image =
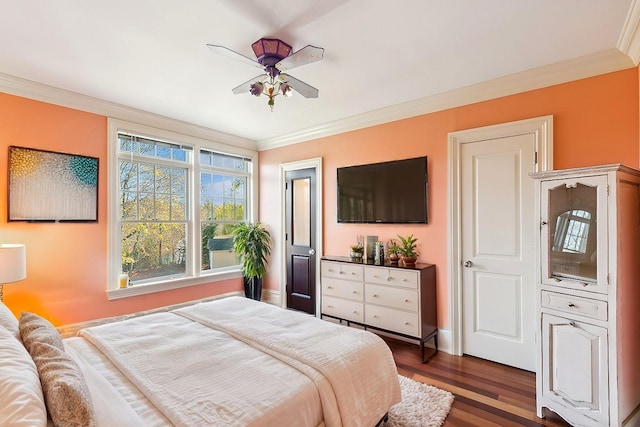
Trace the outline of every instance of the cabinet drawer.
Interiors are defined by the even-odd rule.
[[[321,266],[321,273],[322,277],[331,277],[345,280],[362,281],[363,279],[363,265],[355,265],[346,263],[322,261]]]
[[[419,277],[419,271],[409,271],[392,268],[383,268],[367,267],[364,272],[366,282],[414,289],[418,289]]]
[[[385,307],[371,305],[367,305],[366,316],[366,324],[384,329],[392,332],[396,332],[414,337],[420,337],[420,326],[418,313],[403,311]]]
[[[326,277],[322,279],[322,296],[332,296],[354,300],[361,302],[363,301],[363,283],[359,282],[335,279],[335,278]]]
[[[575,296],[565,294],[561,294],[547,291],[541,291],[541,307],[551,309],[583,316],[599,320],[608,321],[608,306],[606,301],[601,301]]]
[[[364,322],[364,303],[328,296],[322,296],[322,313],[331,316],[360,323]]]
[[[368,304],[375,304],[414,312],[418,312],[418,294],[417,290],[413,290],[370,284],[368,284],[365,290],[365,302]]]

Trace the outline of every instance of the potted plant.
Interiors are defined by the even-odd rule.
[[[417,250],[417,239],[412,234],[406,237],[398,235],[400,240],[399,249],[400,256],[402,261],[404,265],[410,267],[414,266],[416,261],[419,254]]]
[[[398,262],[400,258],[400,247],[397,240],[395,238],[391,238],[387,243],[387,252],[389,259],[390,262],[394,264],[398,263]]]
[[[271,252],[271,237],[269,232],[261,222],[255,223],[243,223],[237,226],[233,231],[233,249],[240,258],[241,271],[244,277],[245,297],[257,300],[261,300],[262,286],[262,280],[266,273],[267,258]]]

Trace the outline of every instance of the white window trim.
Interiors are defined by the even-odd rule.
[[[117,299],[197,285],[213,283],[219,281],[242,277],[239,267],[202,272],[191,259],[187,268],[187,277],[166,279],[121,289],[117,285],[121,267],[121,248],[119,200],[119,187],[115,185],[114,177],[118,175],[118,132],[142,135],[157,139],[192,145],[194,149],[194,162],[197,162],[199,151],[203,149],[250,158],[252,162],[250,184],[248,189],[249,217],[252,222],[257,221],[258,193],[258,152],[253,150],[208,140],[179,133],[115,119],[108,118],[108,127],[107,163],[108,171],[107,186],[108,230],[107,243],[108,265],[106,294],[109,300]],[[188,232],[192,258],[201,259],[201,246],[199,240],[192,237],[199,235],[200,221],[200,212],[198,199],[199,191],[191,191],[187,196],[189,206],[193,216]],[[200,189],[200,177],[195,166],[190,168],[188,179],[194,189]]]

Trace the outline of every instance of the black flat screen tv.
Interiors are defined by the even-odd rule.
[[[338,200],[337,217],[338,223],[378,223],[401,224],[427,224],[427,201],[428,189],[427,156],[417,158],[337,168],[337,194]]]

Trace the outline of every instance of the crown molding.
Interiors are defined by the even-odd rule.
[[[10,94],[153,127],[247,149],[261,151],[285,146],[382,124],[488,100],[634,67],[640,57],[640,2],[633,0],[619,44],[627,47],[623,50],[614,48],[570,60],[560,62],[422,98],[412,101],[383,108],[305,129],[278,137],[255,141],[159,115],[9,75],[0,73],[0,91]]]
[[[510,95],[626,69],[634,67],[633,61],[618,49],[613,48],[601,52],[524,71],[488,81],[418,99],[413,101],[380,109],[306,129],[279,137],[261,140],[256,143],[259,151],[281,147],[310,140],[404,119]]]
[[[637,67],[640,62],[640,3],[636,0],[632,0],[619,38],[617,46],[619,50],[629,56],[629,57]]]
[[[0,92],[62,106],[125,121],[133,122],[155,128],[167,130],[235,147],[240,147],[255,151],[258,149],[255,141],[163,116],[114,103],[97,98],[39,83],[6,74],[0,73]]]

